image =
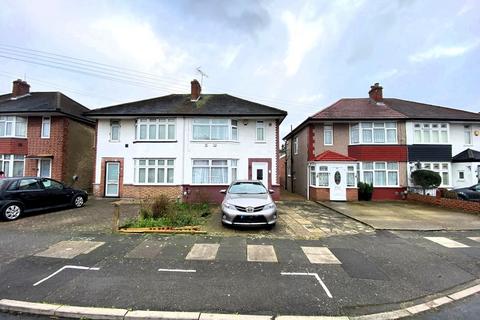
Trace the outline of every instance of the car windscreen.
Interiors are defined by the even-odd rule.
[[[256,183],[251,183],[245,182],[247,183],[239,183],[233,184],[230,188],[228,192],[232,194],[264,194],[267,192],[265,188],[262,184]]]

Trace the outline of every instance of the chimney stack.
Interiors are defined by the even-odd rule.
[[[201,90],[201,86],[197,79],[193,79],[195,80],[191,81],[191,101],[198,101],[199,97],[200,99]]]
[[[379,83],[375,83],[371,88],[369,92],[369,97],[376,102],[381,102],[383,99],[383,87],[380,86]]]
[[[17,98],[15,97],[23,96],[29,94],[30,86],[27,82],[20,79],[16,79],[18,80],[13,81],[12,98]]]

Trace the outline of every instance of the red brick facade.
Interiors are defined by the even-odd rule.
[[[321,188],[309,187],[309,196],[310,200],[315,201],[329,201],[330,199],[330,189],[328,188]],[[358,199],[358,189],[356,188],[347,188],[346,191],[346,201],[357,201]]]
[[[446,208],[461,210],[473,213],[480,214],[480,202],[467,201],[463,200],[455,199],[443,198],[439,196],[434,197],[430,196],[413,193],[407,193],[407,199],[417,201],[434,205]],[[436,194],[440,195],[440,191]]]
[[[26,155],[28,151],[28,140],[24,138],[0,138],[0,154],[9,154],[22,155]]]

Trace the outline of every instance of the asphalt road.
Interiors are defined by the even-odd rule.
[[[357,315],[390,310],[400,302],[409,301],[447,290],[480,278],[480,244],[478,231],[460,232],[382,232],[324,237],[318,240],[299,240],[252,237],[217,237],[182,235],[175,236],[110,234],[86,227],[75,228],[56,226],[55,233],[44,224],[37,229],[28,226],[30,222],[25,218],[20,227],[10,228],[8,224],[0,225],[0,298],[74,305],[176,311],[194,311],[224,313],[291,315]],[[456,312],[464,313],[467,320],[478,308],[473,301],[443,307],[438,314],[447,318]],[[331,257],[307,255],[302,247],[329,248]],[[449,248],[424,237],[438,237],[464,244],[457,248]],[[249,261],[248,254],[253,252],[253,245],[260,250],[249,258],[264,258],[272,262]],[[204,247],[195,253],[194,247],[204,244],[212,244]],[[328,263],[312,263],[312,257]],[[417,319],[429,319],[430,312]],[[11,317],[15,315],[0,314],[0,318]]]

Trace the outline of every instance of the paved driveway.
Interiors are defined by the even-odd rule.
[[[438,207],[410,201],[359,201],[357,202],[322,202],[323,205],[340,213],[369,225],[376,229],[401,230],[417,230],[422,231],[433,230],[480,230],[480,215],[471,214],[458,210],[446,209]]]

